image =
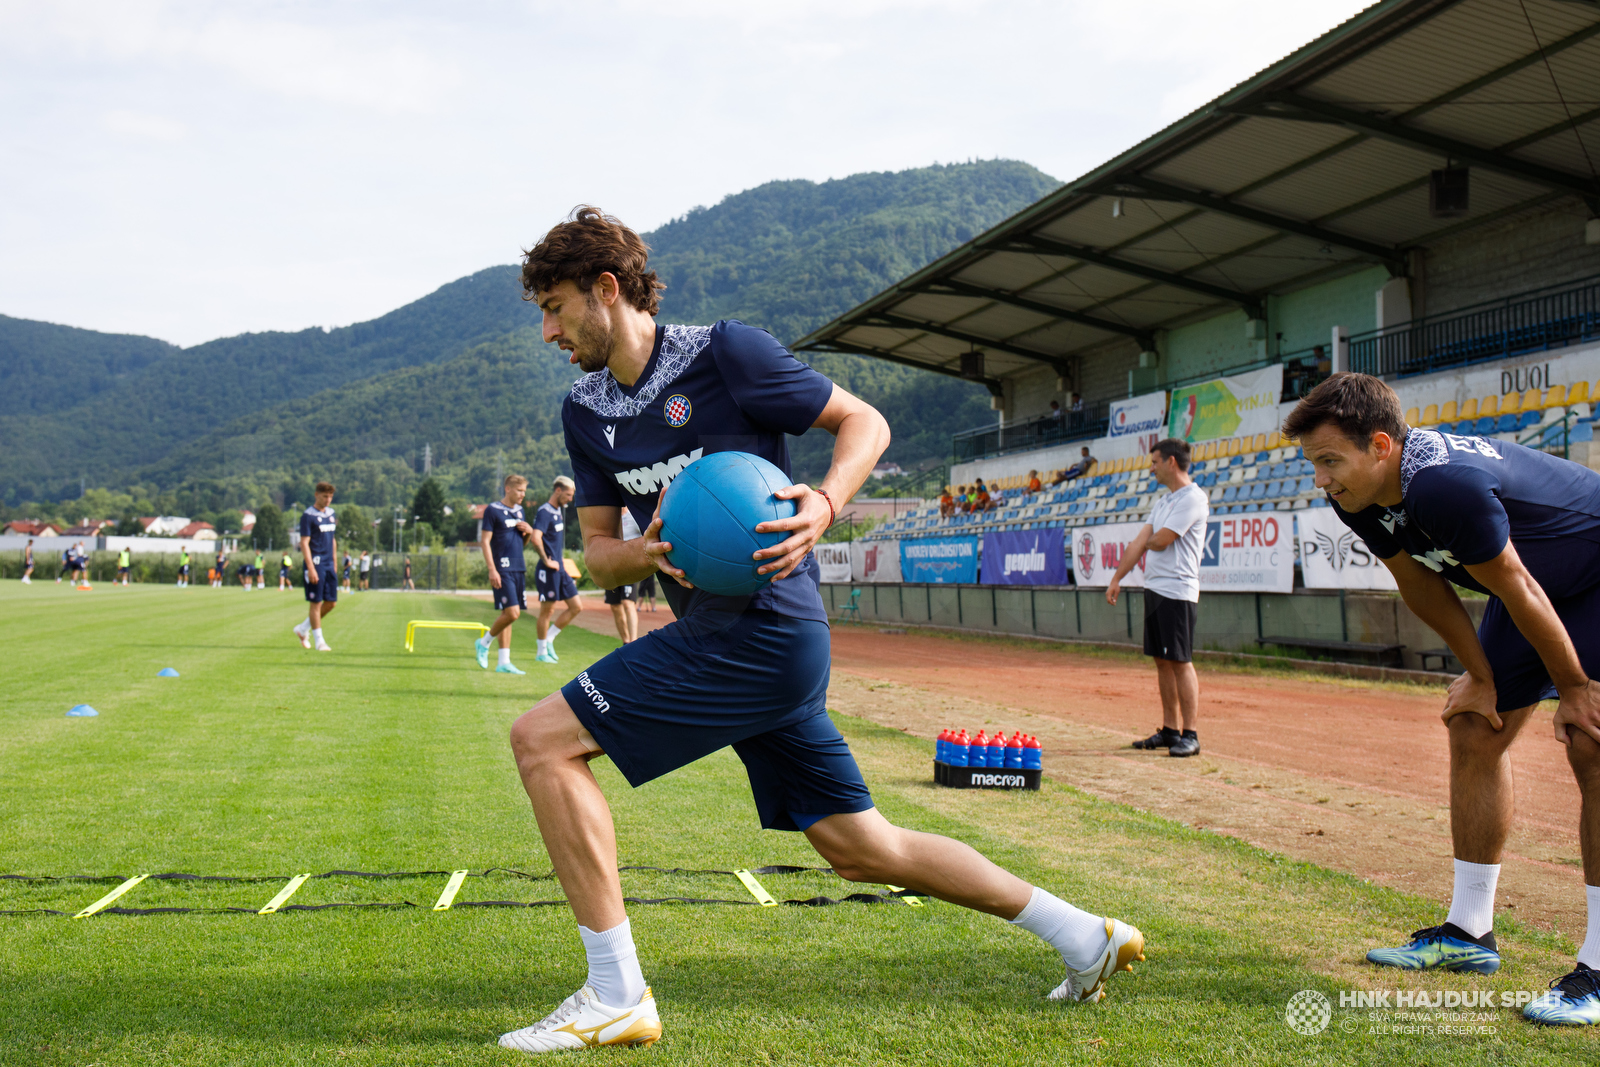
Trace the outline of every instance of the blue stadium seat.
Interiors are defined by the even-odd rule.
[[[1500,416],[1496,423],[1495,433],[1508,433],[1515,432],[1518,428],[1518,416],[1509,413]]]
[[[1276,478],[1283,478],[1287,469],[1287,464],[1283,462],[1278,462],[1273,465],[1271,469],[1271,477]]]
[[[1485,416],[1477,420],[1470,432],[1476,435],[1484,435],[1491,434],[1495,432],[1496,419],[1492,416]]]
[[[1224,490],[1222,500],[1225,503],[1232,503],[1237,497],[1237,491],[1238,487],[1230,484]]]
[[[1265,483],[1257,482],[1253,484],[1248,499],[1253,501],[1262,499],[1265,495]]]
[[[1518,422],[1517,429],[1519,432],[1536,426],[1542,420],[1542,412],[1538,411],[1527,411],[1522,413]]]
[[[1282,495],[1283,483],[1281,480],[1274,480],[1268,484],[1265,494],[1267,499],[1276,499]]]
[[[1310,475],[1302,477],[1299,484],[1298,491],[1303,494],[1311,493],[1315,491],[1314,476]]]

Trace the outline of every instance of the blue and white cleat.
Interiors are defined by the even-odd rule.
[[[477,662],[480,668],[488,669],[488,656],[491,646],[491,639],[487,633],[484,637],[474,640],[474,644]]]
[[[509,663],[498,664],[494,671],[497,673],[504,673],[518,675],[525,675],[526,672]]]
[[[1588,1025],[1600,1023],[1600,971],[1578,963],[1573,971],[1559,979],[1552,981],[1550,991],[1525,1006],[1523,1015],[1531,1021],[1548,1025]]]
[[[543,652],[536,655],[536,661],[544,663],[554,663],[559,662],[553,653]]]
[[[1421,929],[1413,933],[1411,943],[1401,947],[1370,950],[1365,958],[1371,963],[1408,970],[1438,969],[1489,974],[1495,973],[1500,968],[1500,959],[1492,929],[1481,938],[1474,938],[1461,928],[1447,922],[1438,926]]]

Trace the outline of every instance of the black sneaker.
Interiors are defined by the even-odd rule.
[[[1132,747],[1139,750],[1152,750],[1169,747],[1179,739],[1180,735],[1178,731],[1163,726],[1148,738],[1134,741]]]
[[[1172,741],[1169,747],[1169,756],[1176,757],[1187,757],[1199,754],[1200,748],[1196,731],[1184,731],[1180,737]]]

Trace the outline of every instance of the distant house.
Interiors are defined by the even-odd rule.
[[[217,532],[212,524],[200,521],[189,522],[189,523],[170,535],[180,539],[203,541],[214,541],[218,539]]]
[[[256,515],[252,511],[246,510],[241,510],[241,531],[245,534],[249,534],[253,529],[256,523]]]
[[[471,516],[473,520],[481,520],[484,512],[487,506],[486,504],[474,504],[471,508]]]
[[[85,520],[63,531],[61,536],[78,537],[92,537],[99,536],[107,527],[116,525],[110,520]]]
[[[16,520],[6,524],[4,528],[4,534],[34,537],[60,536],[63,531],[55,524],[38,520]]]
[[[903,469],[896,463],[892,461],[885,461],[877,464],[871,472],[871,478],[880,479],[887,476],[898,476],[904,473]]]

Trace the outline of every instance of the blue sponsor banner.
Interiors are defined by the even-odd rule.
[[[915,539],[902,540],[900,544],[902,580],[909,583],[953,584],[958,583],[974,584],[978,578],[977,555],[978,542],[975,537],[961,538]]]
[[[984,534],[982,562],[982,584],[1067,585],[1068,581],[1063,530],[1058,528],[1011,532],[990,531]]]

